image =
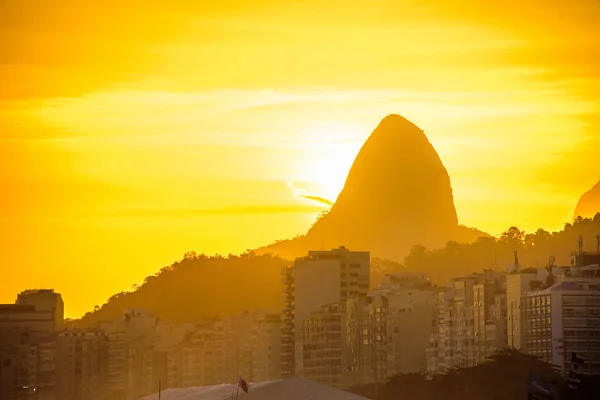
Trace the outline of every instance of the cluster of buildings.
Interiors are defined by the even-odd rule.
[[[545,268],[521,268],[515,253],[515,264],[509,267],[506,272],[489,271],[455,279],[438,296],[437,314],[427,351],[427,373],[432,374],[442,373],[450,368],[475,366],[500,350],[510,348],[534,355],[555,366],[566,375],[574,352],[583,362],[580,373],[600,376],[600,248],[595,253],[584,253],[580,237],[579,251],[571,257],[571,266],[555,266],[552,258]]]
[[[401,373],[425,372],[426,367],[426,350],[428,343],[428,335],[435,315],[437,296],[436,292],[424,274],[402,274],[390,275],[375,289],[370,289],[370,252],[353,252],[343,247],[329,251],[311,251],[306,257],[298,258],[284,273],[285,304],[282,319],[282,336],[281,373],[283,377],[301,376],[317,382],[341,388],[386,381],[388,377]]]
[[[118,320],[101,322],[93,330],[66,329],[63,322],[63,303],[60,295],[51,290],[37,290],[20,293],[15,304],[0,305],[0,398],[10,400],[32,399],[41,400],[124,400],[137,399],[165,388],[210,385],[237,381],[241,376],[249,383],[298,376],[343,389],[358,385],[385,383],[393,375],[410,373],[441,374],[452,368],[475,366],[502,349],[511,348],[535,355],[566,372],[573,353],[583,360],[581,373],[600,374],[600,253],[584,253],[581,247],[568,266],[554,266],[552,259],[546,269],[520,268],[516,252],[515,262],[504,271],[485,270],[481,273],[456,278],[445,287],[433,286],[425,274],[405,273],[389,275],[375,289],[370,283],[370,252],[354,252],[343,247],[329,251],[313,251],[298,259],[282,272],[284,308],[275,313],[264,311],[245,312],[237,316],[177,325],[165,324],[145,309],[128,309]]]
[[[261,311],[247,312],[231,318],[209,320],[177,325],[163,323],[146,309],[127,309],[117,320],[101,322],[93,329],[79,330],[65,327],[63,323],[63,304],[60,294],[50,290],[37,290],[20,293],[15,304],[0,305],[0,400],[127,400],[140,398],[166,388],[209,385],[237,381],[241,375],[250,381],[265,381],[280,378],[281,326],[280,315]]]
[[[300,376],[322,383],[342,388],[358,385],[385,383],[389,377],[402,373],[442,374],[453,368],[475,366],[486,361],[495,353],[510,348],[534,355],[555,366],[566,375],[573,356],[583,360],[579,373],[600,376],[600,240],[597,253],[585,253],[581,237],[578,250],[568,266],[555,266],[553,258],[545,268],[521,268],[515,251],[515,262],[503,271],[485,270],[481,273],[455,278],[444,287],[433,286],[426,275],[405,273],[390,275],[376,288],[369,288],[369,252],[351,252],[343,247],[329,251],[314,251],[297,261],[284,272],[286,306],[283,311],[282,346],[282,376]]]

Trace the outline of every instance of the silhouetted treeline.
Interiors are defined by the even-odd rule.
[[[276,311],[282,308],[281,269],[287,265],[288,261],[269,255],[256,256],[252,251],[241,255],[217,256],[211,257],[190,252],[179,261],[146,278],[143,284],[131,291],[115,294],[102,306],[84,316],[80,322],[81,326],[89,326],[99,321],[116,319],[121,315],[124,309],[138,307],[146,308],[163,320],[174,323],[197,320],[203,318],[225,317],[241,313],[245,310],[262,309]]]
[[[473,367],[452,369],[446,374],[436,375],[431,378],[420,374],[403,374],[392,377],[386,384],[378,386],[374,384],[351,388],[351,392],[376,400],[395,400],[399,399],[416,400],[511,400],[527,398],[527,388],[530,371],[557,386],[562,400],[566,393],[565,383],[553,369],[550,365],[533,356],[524,354],[513,350],[506,350],[491,357],[488,362]],[[569,400],[590,399],[597,399],[600,394],[599,390],[600,386],[598,380],[587,379],[583,384],[578,393],[570,394]]]
[[[566,224],[563,230],[551,233],[540,228],[534,233],[529,233],[522,231],[516,227],[511,227],[498,238],[482,237],[470,244],[453,242],[448,242],[444,248],[431,250],[419,245],[413,247],[404,262],[404,268],[397,267],[401,270],[428,273],[436,283],[442,284],[455,277],[488,269],[503,270],[506,265],[514,263],[513,251],[517,249],[519,262],[523,268],[532,267],[542,267],[547,265],[550,256],[556,256],[555,265],[570,265],[569,256],[577,250],[579,236],[584,237],[584,251],[597,251],[596,236],[600,234],[600,212],[592,219],[577,218],[572,224]]]
[[[116,319],[127,308],[140,307],[148,309],[164,320],[171,322],[193,321],[202,318],[226,317],[247,310],[262,308],[275,311],[281,309],[282,293],[281,269],[290,264],[290,261],[268,254],[261,256],[249,251],[241,255],[209,256],[188,252],[182,260],[162,269],[156,274],[146,278],[143,284],[131,291],[115,294],[102,306],[87,314],[81,321],[82,326],[88,326],[98,321]],[[572,224],[566,224],[562,231],[550,233],[541,229],[531,234],[522,231],[515,227],[508,229],[500,238],[482,237],[470,244],[454,242],[448,242],[444,248],[431,250],[421,246],[414,246],[402,265],[398,262],[373,258],[371,266],[371,287],[377,286],[387,274],[403,272],[418,272],[430,274],[435,284],[442,285],[454,277],[481,271],[488,268],[503,269],[505,265],[513,263],[513,250],[517,249],[522,267],[542,267],[546,264],[550,255],[555,255],[557,264],[567,264],[569,255],[577,248],[578,235],[583,235],[586,250],[595,250],[597,236],[600,232],[600,213],[593,219],[578,219]]]

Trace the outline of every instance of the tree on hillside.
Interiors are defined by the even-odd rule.
[[[131,291],[115,294],[95,312],[87,314],[81,321],[83,326],[89,326],[101,320],[110,320],[119,317],[126,308],[139,307],[148,309],[164,320],[174,322],[193,320],[217,314],[225,316],[241,312],[246,309],[265,308],[277,311],[281,309],[282,293],[281,270],[290,262],[270,254],[258,255],[251,251],[238,255],[220,256],[208,256],[190,251],[182,259],[161,269],[155,274],[144,279],[143,283]],[[569,256],[577,247],[578,236],[584,236],[584,250],[595,250],[597,236],[600,232],[600,213],[592,219],[577,219],[560,231],[550,233],[541,229],[528,234],[515,227],[511,227],[498,238],[482,237],[471,243],[448,242],[444,248],[429,249],[421,245],[414,246],[402,264],[392,261],[372,259],[372,283],[375,287],[386,274],[402,272],[427,273],[436,284],[444,285],[453,278],[488,269],[502,270],[508,264],[513,264],[513,250],[518,247],[520,264],[524,267],[544,267],[548,262],[549,256],[556,256],[556,265],[569,264]]]
[[[569,257],[577,248],[578,237],[582,236],[584,240],[584,250],[589,251],[596,250],[596,237],[600,232],[600,212],[592,219],[579,218],[571,224],[565,224],[565,228],[561,231],[551,233],[539,228],[535,233],[528,234],[513,226],[500,235],[499,239],[491,238],[481,238],[470,244],[448,242],[444,248],[438,249],[428,249],[421,245],[414,246],[403,262],[407,271],[428,273],[436,283],[443,284],[454,277],[481,271],[487,269],[503,270],[505,266],[514,264],[513,250],[517,250],[520,264],[523,268],[531,267],[540,268],[548,264],[550,256],[555,256],[557,265],[569,265]]]
[[[500,243],[505,245],[509,248],[514,249],[520,249],[524,245],[524,241],[526,234],[518,228],[513,226],[506,231],[502,233],[499,239]]]
[[[163,268],[153,276],[146,278],[143,283],[130,292],[121,292],[110,297],[106,303],[92,313],[86,314],[79,324],[83,327],[91,326],[99,321],[116,319],[122,315],[124,308],[145,308],[167,322],[178,323],[212,317],[217,314],[224,316],[235,315],[249,309],[261,309],[278,312],[282,307],[281,269],[287,265],[288,261],[269,255],[256,256],[249,253],[239,256],[230,256],[226,258],[219,256],[210,257],[192,252],[187,252],[181,260]]]

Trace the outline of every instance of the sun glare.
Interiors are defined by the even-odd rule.
[[[304,131],[303,135],[312,148],[310,154],[304,162],[303,170],[305,174],[302,180],[311,181],[317,184],[319,192],[317,195],[333,202],[336,200],[344,185],[346,177],[354,159],[359,150],[361,145],[365,138],[365,132],[360,127],[331,122],[314,123],[309,129]]]

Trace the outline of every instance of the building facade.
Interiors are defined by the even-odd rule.
[[[564,275],[555,277],[559,281],[547,288],[529,292],[523,301],[523,307],[526,319],[525,332],[525,351],[536,356],[554,365],[565,374],[569,369],[568,365],[572,352],[576,353],[578,358],[583,359],[583,364],[579,372],[585,375],[600,375],[600,265],[591,265],[584,267],[573,267],[565,271]]]
[[[346,333],[345,310],[338,302],[330,305],[325,305],[305,318],[303,324],[303,347],[301,367],[302,376],[313,381],[335,387],[344,387],[343,376],[346,371],[345,353],[346,349],[345,342]]]
[[[283,377],[295,376],[304,376],[303,366],[304,354],[304,321],[313,313],[320,311],[323,305],[337,304],[344,308],[348,299],[366,296],[369,290],[370,276],[370,253],[350,251],[343,247],[329,251],[310,251],[308,255],[298,259],[288,268],[284,272],[284,302],[281,353],[281,371]]]
[[[494,353],[506,347],[507,338],[506,287],[506,274],[485,269],[483,273],[454,279],[437,297],[437,315],[434,319],[427,352],[426,368],[429,374],[439,374],[456,367],[471,367],[483,362]]]

